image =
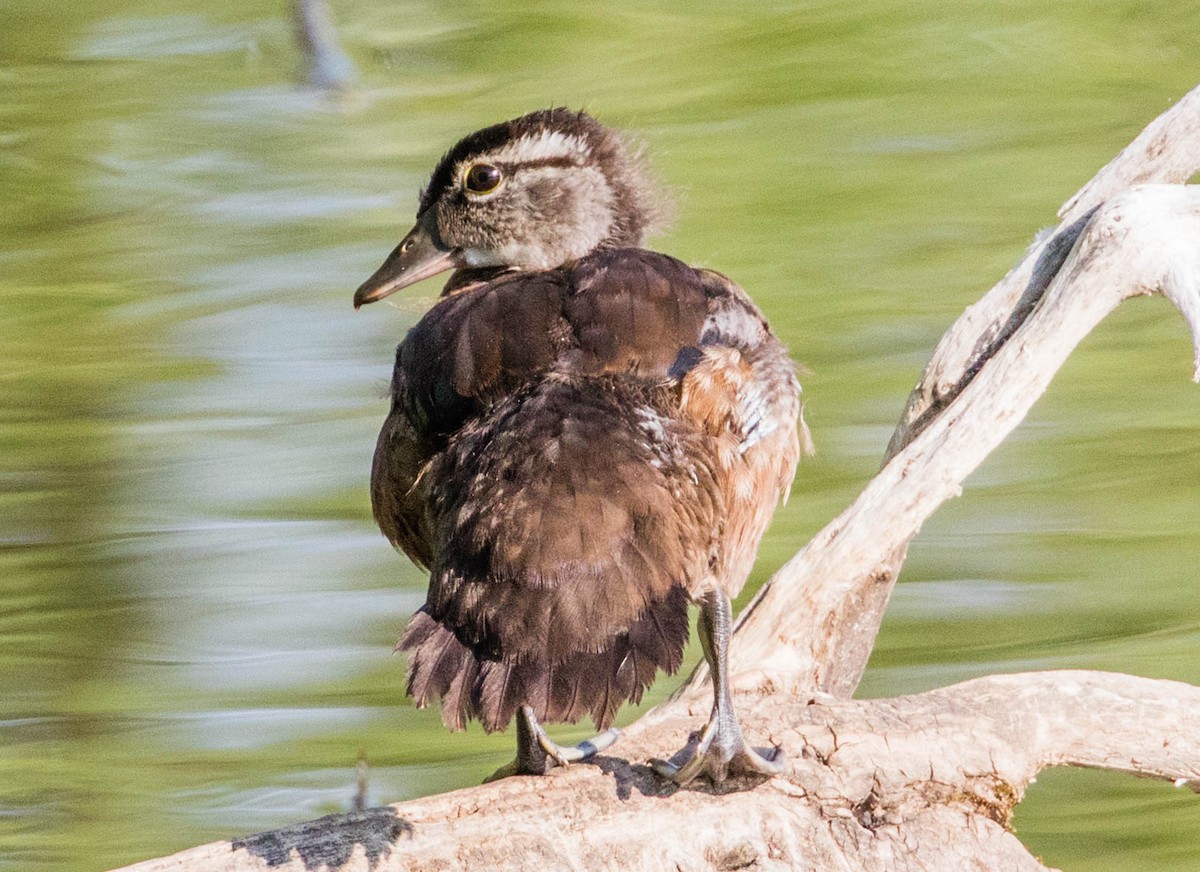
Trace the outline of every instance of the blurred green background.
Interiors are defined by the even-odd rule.
[[[679,220],[654,246],[730,274],[751,291],[810,373],[805,384],[817,450],[768,536],[752,588],[851,500],[875,470],[906,396],[945,327],[1008,269],[1061,203],[1156,115],[1198,82],[1199,7],[1188,2],[880,2],[606,4],[334,0],[341,38],[359,73],[353,92],[338,99],[296,85],[297,55],[285,0],[143,2],[8,0],[0,9],[0,781],[0,869],[93,870],[348,808],[359,751],[371,761],[370,801],[378,804],[474,783],[512,756],[512,736],[444,733],[436,713],[412,710],[391,647],[423,593],[423,579],[374,529],[365,485],[395,344],[438,292],[434,281],[355,315],[349,297],[409,226],[418,189],[440,153],[468,130],[551,103],[582,107],[644,139],[679,204]],[[915,541],[860,693],[904,694],[991,672],[1064,667],[1111,669],[1199,683],[1200,409],[1183,323],[1162,299],[1131,301],[1079,349],[1029,418]],[[1200,869],[1200,800],[1171,786],[1102,773],[1045,772],[1017,813],[1016,831],[1047,863],[1073,870]]]

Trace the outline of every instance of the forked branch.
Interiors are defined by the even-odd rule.
[[[1189,187],[1140,183],[1186,181],[1200,169],[1200,88],[1196,88],[1158,119],[1063,207],[1064,221],[1055,231],[1042,234],[1022,259],[986,296],[968,309],[944,335],[908,403],[887,452],[888,463],[849,508],[831,522],[772,577],[739,618],[734,670],[756,671],[774,683],[850,696],[860,680],[909,542],[938,505],[958,493],[965,479],[1026,415],[1072,350],[1110,312],[1127,297],[1158,292],[1170,298],[1190,325],[1197,356],[1193,375],[1200,378],[1200,303],[1197,299],[1197,259],[1200,242],[1197,193]]]

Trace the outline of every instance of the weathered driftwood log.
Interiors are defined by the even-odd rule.
[[[1115,674],[1065,671],[989,677],[922,694],[888,700],[853,701],[766,694],[744,709],[750,733],[770,736],[790,750],[791,772],[755,787],[728,785],[723,796],[672,787],[639,762],[668,748],[706,713],[703,707],[665,706],[637,723],[623,740],[622,755],[559,771],[542,779],[512,779],[352,815],[341,815],[240,840],[216,843],[131,868],[137,871],[307,869],[445,870],[450,869],[692,870],[727,869],[883,870],[1044,869],[1005,827],[1030,778],[1043,767],[1063,763],[1116,769],[1174,779],[1200,780],[1200,688]]]
[[[740,618],[732,664],[747,734],[780,744],[790,753],[790,773],[770,781],[728,784],[718,792],[700,784],[681,791],[655,777],[645,761],[668,751],[707,714],[706,676],[699,669],[675,696],[631,726],[613,754],[542,779],[519,778],[197,848],[129,870],[390,869],[729,869],[744,868],[880,870],[1044,869],[1006,828],[1012,809],[1041,767],[1066,764],[1126,771],[1200,789],[1200,688],[1109,673],[1055,672],[989,677],[906,698],[849,701],[862,673],[908,543],[933,512],[1019,423],[1080,340],[1126,297],[1160,292],[1174,303],[1191,327],[1200,376],[1200,190],[1182,185],[1200,168],[1200,87],[1156,121],[1064,206],[1062,226],[1041,236],[1019,264],[947,332],[909,402],[880,471],[855,502],[776,573]]]

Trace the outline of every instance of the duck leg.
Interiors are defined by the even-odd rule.
[[[785,761],[782,749],[776,748],[767,756],[746,745],[741,727],[733,708],[728,676],[728,651],[732,628],[732,612],[729,597],[721,590],[709,590],[701,601],[698,633],[713,682],[714,702],[711,717],[703,731],[669,761],[655,760],[652,765],[656,772],[682,786],[704,773],[715,783],[723,782],[730,772],[771,776],[785,771]]]
[[[488,777],[488,782],[512,775],[544,775],[554,768],[587,759],[612,745],[620,737],[620,729],[611,728],[591,738],[572,746],[562,746],[552,740],[538,721],[531,706],[522,706],[516,714],[517,736],[517,758]]]

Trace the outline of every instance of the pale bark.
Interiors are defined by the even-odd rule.
[[[1030,779],[1044,766],[1066,764],[1115,769],[1200,785],[1200,688],[1110,673],[1065,671],[987,677],[927,693],[887,700],[814,700],[785,694],[768,694],[743,707],[748,732],[777,741],[790,750],[790,772],[748,790],[745,783],[728,784],[718,797],[706,786],[681,791],[668,786],[640,761],[674,746],[705,713],[705,705],[663,707],[633,726],[623,740],[620,755],[539,778],[515,778],[361,813],[334,817],[234,842],[221,842],[129,867],[129,872],[181,870],[312,870],[319,867],[388,870],[665,870],[755,869],[876,870],[1042,870],[1006,826]]]
[[[990,677],[911,697],[868,701],[848,700],[862,673],[908,543],[941,502],[960,493],[964,480],[1019,423],[1081,339],[1126,297],[1157,292],[1171,300],[1191,327],[1200,375],[1200,190],[1177,184],[1200,169],[1200,92],[1197,88],[1153,124],[1063,207],[1064,224],[1037,240],[1020,264],[948,331],[913,394],[888,451],[889,460],[856,501],[774,575],[740,618],[731,657],[740,713],[752,742],[780,744],[790,755],[791,772],[764,783],[674,790],[643,765],[649,757],[669,755],[708,714],[708,685],[700,669],[675,697],[634,724],[609,756],[542,779],[518,778],[359,814],[331,818],[233,843],[221,842],[129,868],[138,870],[345,869],[736,869],[1043,869],[1005,826],[1031,778],[1044,766],[1067,764],[1111,769],[1200,785],[1200,688],[1104,673],[1062,672]]]

